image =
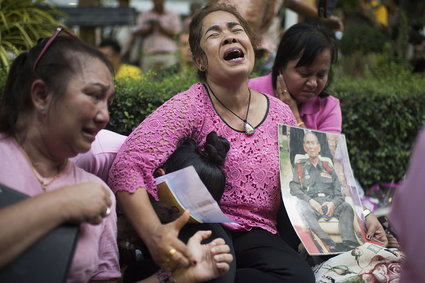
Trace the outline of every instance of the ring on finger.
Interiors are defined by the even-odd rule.
[[[111,208],[109,207],[108,206],[105,212],[104,213],[105,218],[106,217],[110,215],[111,211]]]
[[[177,252],[175,248],[171,248],[169,251],[170,256],[172,256]]]

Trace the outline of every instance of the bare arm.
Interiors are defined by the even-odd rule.
[[[181,228],[185,225],[189,218],[189,213],[187,212],[173,222],[162,225],[150,202],[148,194],[145,189],[138,189],[132,194],[124,191],[120,191],[116,194],[121,208],[128,219],[138,234],[147,246],[156,263],[160,265],[162,269],[169,271],[179,268],[188,267],[195,259],[184,243],[178,239],[178,234]],[[172,255],[168,252],[173,248],[177,252]]]
[[[109,197],[109,192],[99,183],[92,182],[79,185],[65,187],[54,191],[41,194],[18,203],[4,208],[0,210],[0,227],[7,227],[7,229],[2,229],[0,235],[0,268],[4,266],[16,258],[21,254],[31,245],[54,228],[65,222],[71,221],[78,223],[83,222],[100,223],[102,219],[102,215],[111,204]]]
[[[320,18],[316,7],[302,0],[285,0],[284,2],[284,6],[289,9],[299,14],[307,17],[316,19],[321,21],[325,26],[334,31],[340,30],[341,31],[344,29],[342,21],[337,17],[333,16],[331,16],[328,18]]]

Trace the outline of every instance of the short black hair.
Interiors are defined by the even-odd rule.
[[[98,48],[111,47],[114,52],[114,53],[119,54],[121,53],[121,48],[120,44],[116,40],[109,38],[108,39],[104,39],[98,46]]]
[[[272,80],[273,88],[276,90],[277,78],[282,69],[286,67],[289,61],[299,58],[299,60],[296,67],[303,66],[307,66],[311,65],[317,56],[327,49],[329,49],[331,53],[331,65],[335,63],[337,59],[337,50],[335,40],[333,36],[328,29],[319,24],[302,23],[298,23],[286,30],[279,44],[272,69]],[[329,95],[324,90],[318,97],[325,97]],[[331,76],[330,70],[328,75]],[[332,81],[330,77],[328,81]]]

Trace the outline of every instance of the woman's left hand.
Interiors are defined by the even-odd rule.
[[[385,247],[386,246],[388,245],[388,241],[385,230],[377,218],[375,214],[371,213],[370,214],[366,216],[365,221],[367,233],[367,239],[370,240],[374,239],[379,241],[383,243]]]

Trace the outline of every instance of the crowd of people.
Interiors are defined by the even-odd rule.
[[[105,41],[95,48],[86,44],[64,28],[58,28],[51,37],[40,41],[34,47],[18,56],[10,68],[0,106],[0,183],[30,196],[27,200],[0,209],[0,226],[9,228],[0,232],[0,268],[6,267],[32,245],[57,226],[71,222],[80,225],[80,234],[66,282],[223,282],[315,282],[314,270],[298,251],[299,240],[293,230],[281,198],[278,129],[279,124],[335,133],[342,132],[342,118],[339,100],[326,91],[332,66],[337,58],[335,39],[328,28],[344,28],[337,17],[319,18],[323,25],[300,23],[293,26],[284,33],[275,52],[274,63],[270,74],[259,78],[250,79],[257,57],[255,49],[267,40],[258,37],[259,29],[271,23],[254,24],[248,20],[251,12],[230,5],[233,1],[208,1],[212,3],[194,11],[187,28],[192,63],[198,72],[199,82],[172,97],[139,124],[128,137],[104,130],[109,120],[108,108],[115,95],[113,79],[123,74],[141,76],[141,71],[127,66],[121,62],[121,50],[115,41]],[[157,212],[158,194],[155,177],[177,170],[192,164],[222,210],[234,222],[188,224],[190,210],[165,222]],[[178,16],[164,8],[164,0],[153,0],[154,8],[140,14],[135,35],[143,37],[141,70],[158,70],[176,64],[176,36],[185,29]],[[415,211],[409,210],[401,189],[400,199],[392,215],[395,222],[395,234],[400,236],[402,247],[406,247],[405,282],[421,282],[420,264],[414,261],[414,244],[421,245],[418,237],[411,237],[405,228]],[[313,195],[299,193],[304,177],[295,175],[290,189],[306,202],[306,209],[313,218],[325,207],[329,216],[353,218],[353,208],[342,205],[344,192],[339,185],[338,199],[313,199]],[[124,267],[120,261],[117,220],[123,217],[142,244],[143,260],[131,262]],[[373,213],[365,215],[367,237],[388,245],[386,231]],[[407,184],[419,189],[421,175],[415,169],[418,162],[413,161]],[[320,152],[317,137],[306,131],[305,147],[311,146]],[[313,171],[319,166],[317,158],[310,156],[303,164]],[[351,229],[342,243],[351,248],[356,248]],[[282,5],[281,1],[272,1],[271,15]],[[335,243],[329,239],[326,243],[333,249]],[[337,183],[338,178],[332,168],[332,175]]]

